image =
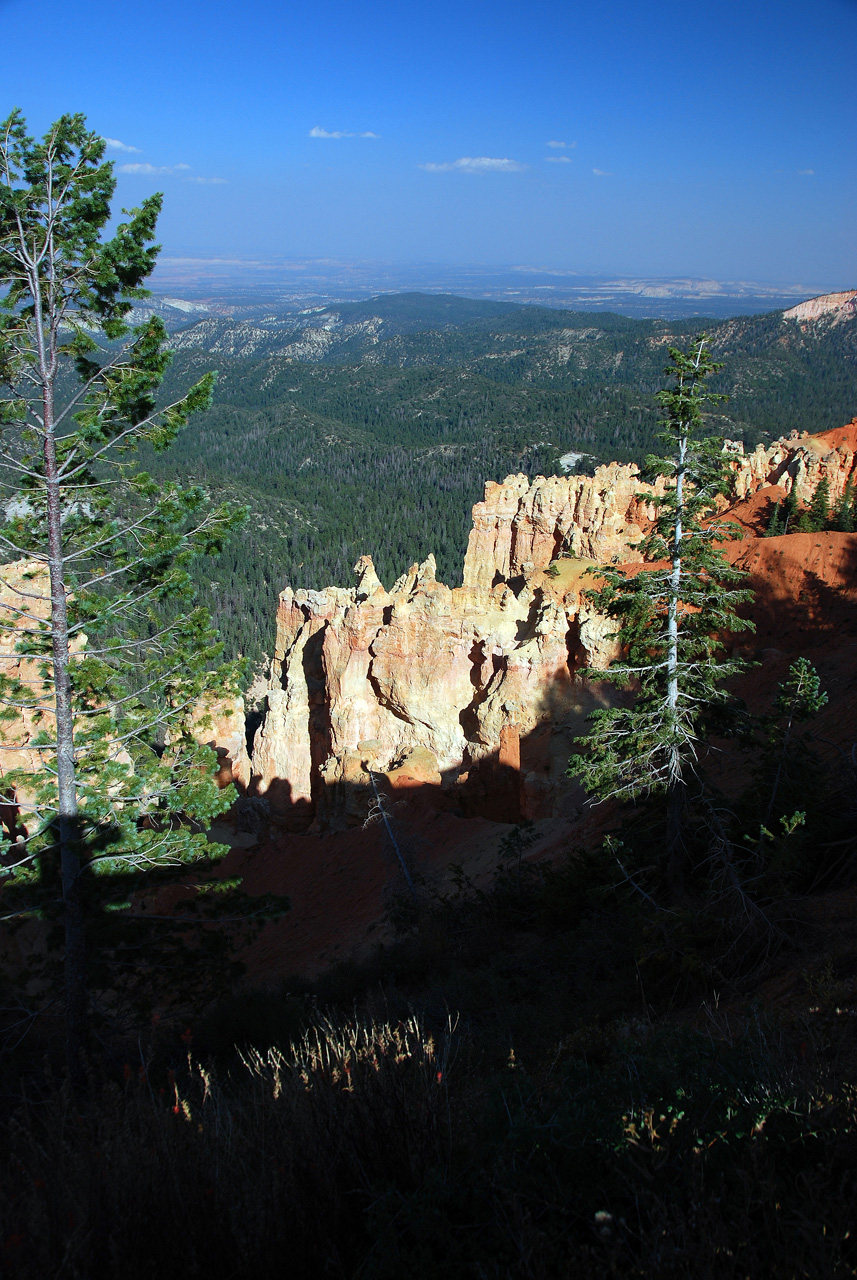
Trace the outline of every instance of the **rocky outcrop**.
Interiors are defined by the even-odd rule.
[[[575,665],[609,660],[603,633],[596,628],[580,635],[588,614],[582,603],[581,564],[555,580],[534,569],[515,591],[505,581],[489,588],[467,585],[454,589],[437,582],[431,555],[385,591],[367,556],[358,563],[358,587],[317,592],[285,590],[279,601],[276,648],[264,720],[254,742],[252,764],[255,786],[269,796],[273,810],[302,826],[316,814],[324,825],[339,825],[364,813],[373,771],[386,773],[394,786],[418,769],[448,784],[499,752],[501,732],[510,724],[523,737],[545,718],[557,723],[580,722],[591,704],[591,693],[572,678]]]
[[[853,319],[857,314],[857,290],[850,290],[822,295],[799,304],[783,312],[783,319],[806,323],[829,317],[833,323],[840,323],[845,320]]]
[[[223,697],[210,706],[200,708],[195,716],[192,731],[196,740],[213,748],[218,756],[218,784],[223,788],[234,781],[243,791],[249,786],[251,769],[246,739],[244,699],[239,696]]]
[[[357,586],[314,591],[285,589],[279,600],[276,642],[263,717],[252,750],[252,787],[269,797],[272,812],[293,829],[336,829],[364,820],[373,795],[372,775],[385,775],[388,790],[422,779],[469,813],[482,795],[486,814],[501,794],[508,818],[554,814],[581,798],[565,775],[571,738],[581,731],[588,712],[609,694],[578,676],[581,667],[604,669],[615,655],[614,622],[593,612],[584,594],[593,581],[586,571],[604,562],[640,563],[639,545],[655,513],[651,500],[664,492],[664,481],[642,484],[637,467],[610,464],[589,477],[508,477],[501,483],[487,482],[483,501],[475,505],[461,588],[438,583],[431,554],[386,590],[367,556],[356,564]],[[846,428],[814,437],[796,435],[746,455],[741,445],[729,445],[737,499],[744,500],[765,486],[793,487],[808,502],[822,474],[828,478],[834,501],[854,474],[857,420]],[[508,790],[511,773],[516,775],[517,802]]]
[[[745,454],[742,443],[729,444],[733,455],[732,468],[735,474],[734,496],[741,501],[766,486],[777,485],[788,494],[794,488],[800,501],[806,505],[810,502],[820,480],[827,477],[831,499],[834,504],[840,499],[849,480],[857,480],[857,417],[845,426],[815,435],[795,432],[767,447],[759,444],[753,452]]]
[[[627,561],[642,560],[637,547],[655,512],[648,498],[664,494],[662,480],[651,486],[640,481],[637,466],[614,464],[597,468],[594,476],[538,477],[531,484],[525,475],[508,476],[501,484],[487,482],[484,501],[475,505],[464,570],[464,587],[485,588],[523,576],[536,567],[544,568],[564,550],[578,557],[605,564],[615,557]]]

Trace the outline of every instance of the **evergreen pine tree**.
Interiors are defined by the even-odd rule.
[[[810,531],[818,532],[827,528],[830,520],[830,488],[827,477],[822,477],[815,490],[809,508]]]
[[[780,512],[782,523],[782,533],[787,534],[795,531],[795,525],[797,521],[799,504],[796,491],[793,485],[780,505]]]
[[[0,676],[0,697],[7,723],[27,719],[34,729],[29,741],[7,733],[7,751],[19,751],[20,764],[0,779],[0,803],[18,808],[22,827],[2,870],[7,914],[49,910],[58,898],[64,933],[64,983],[69,1064],[77,1075],[87,1030],[88,995],[84,929],[86,910],[127,909],[137,872],[207,859],[212,849],[202,831],[234,798],[216,788],[214,752],[200,744],[200,709],[236,689],[236,672],[223,667],[207,615],[191,605],[189,567],[195,556],[217,550],[238,516],[225,507],[211,509],[202,488],[152,480],[135,462],[135,446],[144,441],[159,451],[170,445],[191,414],[208,406],[214,375],[207,375],[176,402],[159,407],[155,397],[170,358],[162,324],[155,317],[130,330],[127,317],[155,263],[154,234],[162,197],[153,195],[104,240],[115,183],[103,142],[78,114],[62,116],[37,143],[17,110],[0,127],[0,477],[7,501],[0,536],[3,557],[19,562],[2,575],[7,603],[0,624],[18,661]]]
[[[716,497],[726,489],[728,471],[721,438],[703,436],[703,406],[723,398],[704,390],[704,380],[716,370],[704,335],[685,351],[670,348],[672,386],[658,394],[665,415],[660,438],[668,448],[666,456],[647,458],[646,471],[668,477],[667,494],[659,500],[656,524],[641,546],[647,565],[640,571],[608,566],[597,569],[603,586],[589,594],[593,606],[617,621],[624,656],[606,672],[588,671],[586,676],[635,690],[634,705],[595,711],[590,732],[580,742],[585,751],[568,766],[596,796],[628,800],[658,792],[667,794],[667,863],[675,883],[681,879],[682,813],[706,716],[727,699],[723,681],[742,670],[745,664],[722,653],[722,634],[738,626],[737,608],[752,597],[740,584],[746,575],[730,565],[716,543],[741,535],[735,524],[716,520]]]
[[[783,532],[783,521],[781,509],[782,505],[779,501],[771,504],[771,511],[767,527],[764,536],[769,537],[780,536]]]
[[[857,526],[857,498],[853,480],[849,479],[846,485],[840,500],[837,504],[832,517],[830,526],[832,530],[840,532],[853,532]]]

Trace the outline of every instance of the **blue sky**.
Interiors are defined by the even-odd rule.
[[[159,188],[167,195],[160,231],[165,253],[266,258],[322,257],[410,262],[524,264],[613,273],[704,276],[849,287],[857,286],[857,91],[857,0],[713,0],[707,7],[627,0],[458,1],[378,3],[156,0],[138,6],[99,0],[0,0],[5,48],[0,112],[20,105],[35,132],[64,111],[84,111],[94,129],[134,150],[110,152],[121,169],[119,197],[126,205]]]

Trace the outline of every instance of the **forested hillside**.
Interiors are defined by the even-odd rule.
[[[715,387],[729,396],[711,426],[751,445],[795,429],[815,432],[839,425],[857,412],[857,324],[825,318],[807,325],[783,318],[782,312],[718,322],[641,320],[432,295],[404,294],[259,320],[202,319],[171,336],[176,355],[166,390],[174,392],[211,367],[219,371],[214,407],[190,425],[170,452],[145,461],[160,476],[184,474],[251,508],[246,529],[219,559],[199,567],[201,598],[211,607],[230,652],[238,650],[255,662],[271,642],[276,596],[286,583],[313,588],[351,582],[351,568],[360,554],[369,553],[387,584],[416,559],[434,551],[442,580],[459,581],[472,503],[481,497],[484,482],[519,470],[531,475],[556,471],[565,452],[585,453],[584,467],[605,460],[643,460],[658,424],[653,395],[662,382],[667,345],[708,330],[715,358],[725,363]]]

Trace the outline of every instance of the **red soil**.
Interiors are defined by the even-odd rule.
[[[804,443],[818,442],[820,446],[827,446],[827,448],[837,448],[844,446],[853,451],[857,451],[857,418],[853,418],[851,422],[841,427],[834,428],[810,437]]]
[[[777,485],[769,485],[761,488],[744,500],[731,508],[719,518],[724,521],[738,524],[752,536],[763,535],[770,519],[772,506],[787,497],[785,490]]]
[[[244,889],[252,894],[274,893],[287,895],[292,907],[281,920],[268,924],[241,956],[253,981],[276,982],[294,975],[313,976],[339,960],[367,956],[376,945],[392,936],[382,918],[394,895],[407,895],[407,887],[381,822],[368,827],[321,835],[276,834],[258,849],[231,851],[223,865],[223,875],[242,875]],[[497,867],[499,842],[509,833],[509,825],[480,818],[460,818],[440,808],[413,790],[408,798],[396,803],[391,812],[394,833],[417,880],[441,888],[452,888],[450,864],[465,863],[467,874],[478,883]],[[553,856],[569,845],[573,824],[565,819],[552,819],[539,824],[539,840],[528,856]],[[595,825],[592,818],[586,819],[586,828]]]
[[[857,534],[825,533],[799,533],[770,538],[752,538],[727,546],[726,553],[732,563],[748,572],[755,599],[749,614],[757,624],[756,644],[763,647],[766,643],[795,652],[857,645]]]

